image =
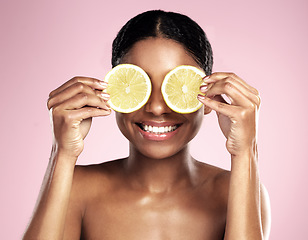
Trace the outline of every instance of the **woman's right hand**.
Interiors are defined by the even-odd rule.
[[[91,125],[92,117],[111,115],[111,110],[106,102],[109,98],[109,95],[101,92],[106,88],[107,84],[104,82],[93,78],[81,77],[75,77],[50,93],[47,105],[50,111],[52,127],[53,127],[54,139],[53,144],[56,151],[69,156],[77,160],[84,147],[83,139],[86,137]]]

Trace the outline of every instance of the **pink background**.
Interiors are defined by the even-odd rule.
[[[30,218],[47,164],[51,147],[51,134],[46,103],[49,92],[75,75],[81,75],[102,78],[110,68],[111,43],[118,30],[128,19],[141,11],[160,8],[166,10],[178,11],[188,15],[198,22],[206,31],[213,47],[215,63],[214,71],[233,71],[261,91],[262,102],[259,137],[259,162],[261,179],[269,191],[272,205],[272,224],[271,239],[302,239],[308,235],[307,220],[307,200],[308,193],[306,171],[308,166],[307,159],[307,106],[305,102],[308,85],[307,72],[307,55],[308,51],[307,16],[308,2],[304,0],[264,0],[252,2],[244,0],[230,1],[219,0],[208,2],[203,0],[175,1],[158,0],[154,1],[133,0],[122,3],[118,1],[52,1],[32,0],[26,1],[2,0],[0,4],[1,46],[0,54],[1,78],[1,118],[0,185],[1,189],[0,220],[0,239],[19,239],[23,232]],[[127,142],[117,129],[113,115],[109,117],[96,119],[86,142],[86,148],[81,157],[79,164],[92,163],[127,156]],[[214,113],[205,118],[202,129],[192,144],[193,155],[199,159],[229,169],[229,157],[225,149],[225,141],[217,125]]]

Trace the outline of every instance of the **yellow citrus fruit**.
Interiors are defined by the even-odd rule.
[[[129,64],[120,64],[115,67],[110,71],[106,74],[104,81],[108,83],[108,85],[104,92],[109,93],[110,97],[108,103],[113,110],[124,113],[129,113],[137,110],[141,108],[148,100],[151,94],[151,82],[148,76],[144,70],[139,67],[135,65]]]
[[[200,91],[200,86],[204,84],[203,77],[205,77],[205,73],[199,69],[195,67],[186,65],[181,65],[172,70],[166,75],[162,84],[161,91],[164,99],[169,108],[176,112],[185,114],[186,113],[191,113],[198,110],[203,104],[197,99],[197,95],[202,93]]]

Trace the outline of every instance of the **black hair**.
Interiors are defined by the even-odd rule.
[[[112,68],[119,64],[124,56],[136,42],[151,37],[161,37],[173,40],[181,44],[194,59],[200,67],[204,70],[207,75],[210,75],[212,71],[213,57],[212,49],[204,31],[197,23],[190,18],[179,13],[167,12],[160,10],[152,10],[140,14],[131,19],[121,28],[113,42],[112,47]]]

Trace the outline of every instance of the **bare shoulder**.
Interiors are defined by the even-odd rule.
[[[75,199],[78,199],[83,202],[83,205],[86,205],[87,200],[95,198],[96,195],[103,192],[108,192],[109,189],[116,184],[116,182],[122,174],[123,170],[123,165],[124,159],[117,159],[119,160],[114,160],[98,164],[86,165],[77,165],[75,168],[73,183],[72,190],[72,194]]]
[[[75,170],[76,179],[77,178],[83,178],[83,180],[85,180],[84,178],[86,178],[90,180],[92,179],[92,180],[99,176],[102,177],[107,177],[113,175],[111,174],[116,174],[122,169],[123,163],[126,159],[116,159],[118,160],[114,160],[101,163],[97,164],[87,165],[76,165]]]
[[[197,164],[197,166],[201,174],[208,180],[215,181],[216,184],[228,184],[230,179],[230,171],[219,167],[202,162],[196,160]]]
[[[228,199],[229,186],[230,178],[230,171],[216,166],[201,162],[198,162],[198,167],[200,172],[203,179],[201,180],[203,181],[205,186],[211,189],[212,189],[212,194],[214,194],[226,204]]]
[[[123,160],[117,160],[113,161],[107,162],[106,163],[84,166],[76,166],[74,172],[73,180],[67,214],[64,235],[64,239],[80,239],[80,237],[83,221],[86,211],[87,207],[95,201],[97,201],[100,193],[106,193],[111,186],[119,171]]]

